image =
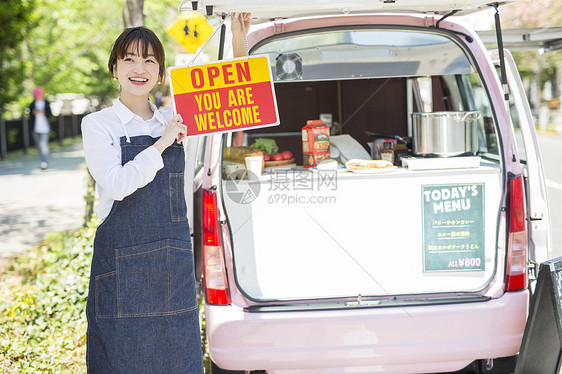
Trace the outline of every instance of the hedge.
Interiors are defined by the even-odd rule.
[[[93,222],[86,227],[72,232],[54,233],[48,234],[42,244],[5,264],[0,269],[0,373],[69,373],[73,374],[86,373],[85,357],[87,324],[85,313],[93,240],[97,223]],[[201,324],[204,330],[205,323],[203,313],[201,312]],[[208,358],[205,354],[205,367],[209,366]]]

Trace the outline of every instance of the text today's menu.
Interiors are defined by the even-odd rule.
[[[423,244],[424,272],[447,271],[481,271],[485,269],[485,254],[484,183],[467,183],[465,184],[424,185],[421,192],[423,220]]]

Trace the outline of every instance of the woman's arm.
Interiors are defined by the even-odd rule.
[[[91,174],[107,195],[113,199],[119,201],[134,192],[139,188],[143,187],[153,180],[156,174],[163,166],[162,158],[156,147],[149,147],[140,153],[132,160],[121,166],[121,152],[114,145],[114,138],[103,123],[105,119],[90,115],[84,118],[82,122],[82,136],[86,162]]]
[[[233,35],[233,39],[232,43],[233,47],[233,58],[247,56],[248,52],[246,48],[246,36],[249,30],[251,23],[251,13],[233,13],[231,20],[231,30]],[[243,142],[243,131],[233,132],[233,146],[241,146]],[[244,29],[242,26],[242,21],[244,24]]]
[[[246,36],[249,30],[251,23],[251,13],[233,13],[231,19],[231,29],[233,36],[233,57],[243,57],[248,55],[248,51],[246,49]],[[244,24],[244,29],[242,26],[242,21]],[[243,34],[245,30],[246,34]]]

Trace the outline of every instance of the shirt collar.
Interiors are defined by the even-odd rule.
[[[113,109],[122,124],[122,125],[126,125],[137,115],[134,113],[121,102],[119,98],[116,98],[113,103]],[[150,107],[154,114],[152,117],[159,121],[162,125],[166,126],[167,123],[163,115],[153,103],[149,101]]]

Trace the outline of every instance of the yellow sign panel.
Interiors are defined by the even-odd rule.
[[[204,16],[197,12],[190,11],[181,13],[171,25],[166,30],[169,35],[181,45],[184,46],[189,53],[195,53],[199,47],[205,43],[209,39],[213,32],[213,29]]]
[[[252,55],[252,59],[248,57],[214,62],[201,65],[193,65],[188,67],[170,68],[170,74],[172,85],[174,95],[204,91],[241,86],[247,84],[253,84],[271,81],[270,71],[267,59],[263,56],[256,57]]]

